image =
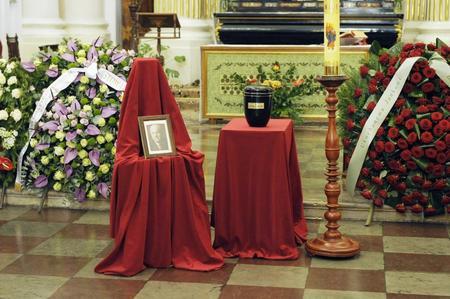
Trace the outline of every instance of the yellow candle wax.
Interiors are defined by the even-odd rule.
[[[324,57],[325,75],[339,75],[340,55],[340,0],[324,0]]]

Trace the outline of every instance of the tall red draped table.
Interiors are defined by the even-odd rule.
[[[297,245],[306,240],[307,228],[304,216],[300,175],[292,120],[286,119],[271,119],[267,126],[262,128],[250,127],[244,119],[232,119],[220,132],[215,178],[213,200],[212,223],[215,228],[215,239],[213,247],[225,257],[280,259],[298,259],[298,252]]]

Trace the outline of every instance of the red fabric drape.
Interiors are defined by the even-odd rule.
[[[204,271],[214,270],[223,267],[223,258],[212,249],[207,208],[205,198],[205,186],[202,166],[204,157],[202,153],[191,150],[191,142],[178,107],[172,94],[162,68],[156,59],[136,59],[129,77],[121,109],[117,147],[112,183],[110,216],[111,236],[115,238],[115,248],[94,270],[99,273],[131,276],[141,271],[146,267],[167,267],[171,265],[177,268]],[[138,123],[138,116],[157,115],[170,114],[177,152],[177,156],[144,159],[143,155]]]
[[[284,119],[272,119],[265,128],[257,128],[249,127],[245,119],[234,119],[220,131],[213,200],[213,212],[212,221],[215,228],[215,237],[214,246],[223,256],[228,257],[238,256],[242,258],[294,259],[298,257],[297,244],[305,242],[307,233],[307,227],[303,212],[302,196],[300,176],[292,121]]]

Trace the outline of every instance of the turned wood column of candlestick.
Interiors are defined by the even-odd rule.
[[[334,257],[351,257],[359,253],[360,249],[359,243],[343,236],[338,230],[339,226],[338,222],[341,218],[341,214],[338,210],[339,206],[338,201],[340,193],[339,173],[337,163],[340,151],[339,144],[339,138],[336,127],[336,114],[338,99],[336,96],[336,92],[339,87],[347,78],[341,75],[331,76],[319,76],[315,79],[320,82],[326,89],[328,93],[326,99],[328,115],[328,128],[325,145],[325,151],[328,162],[326,174],[328,182],[325,186],[324,190],[327,198],[327,205],[328,211],[323,215],[327,221],[326,225],[327,229],[323,236],[310,240],[306,244],[306,250],[311,255]]]

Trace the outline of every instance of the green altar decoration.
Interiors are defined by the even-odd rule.
[[[202,111],[202,117],[208,119],[218,119],[238,117],[243,116],[243,96],[239,86],[230,78],[235,72],[243,76],[250,76],[255,74],[258,66],[269,67],[275,62],[279,63],[281,67],[295,65],[297,73],[293,79],[302,78],[314,78],[318,75],[323,73],[323,46],[259,46],[207,45],[201,47],[202,67],[201,85]],[[323,120],[327,117],[323,91],[316,91],[313,93],[296,99],[296,107],[302,111],[302,118],[306,120]],[[361,59],[367,56],[369,46],[342,46],[341,51],[341,68],[344,73],[349,69],[359,67]]]

